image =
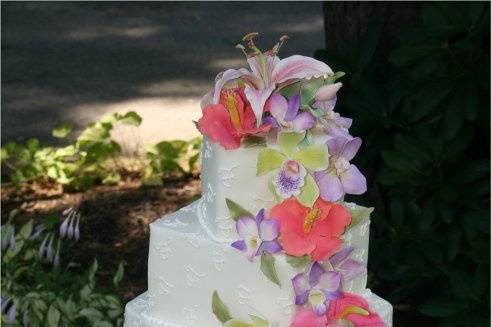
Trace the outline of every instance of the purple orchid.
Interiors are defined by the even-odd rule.
[[[338,113],[333,110],[335,106],[337,101],[337,97],[335,95],[334,97],[325,101],[317,101],[314,103],[314,107],[323,111],[324,115],[318,119],[320,123],[327,134],[333,137],[340,136],[349,136],[348,130],[352,124],[352,119],[343,117]]]
[[[333,73],[330,67],[323,62],[307,57],[298,55],[294,55],[280,60],[277,56],[278,51],[283,43],[287,38],[286,36],[280,38],[280,42],[275,45],[272,49],[264,53],[259,50],[254,43],[254,38],[258,33],[252,33],[245,36],[243,40],[248,42],[246,43],[250,53],[246,53],[244,46],[239,45],[246,55],[251,71],[244,68],[238,70],[230,69],[217,76],[213,98],[213,103],[218,103],[221,89],[229,82],[235,80],[240,79],[246,84],[245,89],[245,94],[251,105],[256,117],[256,123],[260,126],[265,103],[277,86],[281,87],[292,83],[298,80],[311,77],[316,77]]]
[[[360,147],[362,142],[360,138],[338,136],[328,140],[327,145],[330,153],[329,166],[327,170],[315,173],[315,178],[320,190],[320,194],[321,198],[327,201],[336,201],[342,198],[345,193],[350,194],[362,194],[367,191],[366,179],[355,165],[349,163],[350,160],[353,159]]]
[[[280,128],[284,130],[298,132],[302,132],[314,127],[316,125],[316,121],[312,114],[305,112],[299,113],[300,105],[300,95],[298,94],[291,97],[289,101],[279,94],[273,93],[265,105],[265,110],[269,110],[272,115],[263,119],[263,122],[272,126],[272,128]]]
[[[321,316],[326,314],[330,301],[334,300],[341,295],[340,286],[341,288],[341,276],[338,272],[330,271],[326,271],[318,262],[314,262],[312,265],[308,276],[303,273],[296,275],[292,280],[293,287],[295,292],[295,305],[305,305],[308,301],[317,316]]]
[[[277,239],[279,235],[280,228],[279,221],[274,219],[265,219],[265,210],[261,209],[257,214],[255,218],[246,216],[241,217],[237,220],[236,227],[238,234],[242,239],[231,244],[231,246],[246,253],[248,259],[252,261],[254,257],[262,254],[264,251],[272,254],[280,251],[281,247]]]
[[[360,262],[356,260],[349,258],[354,249],[353,247],[349,246],[345,246],[340,250],[333,255],[326,261],[323,264],[327,266],[328,270],[337,272],[341,275],[343,283],[347,282],[355,278],[365,271],[365,266]]]
[[[298,196],[301,192],[302,187],[305,185],[305,178],[307,174],[307,170],[300,164],[294,160],[287,160],[282,167],[278,172],[273,181],[274,186],[277,191],[278,195],[285,199],[289,198],[292,196]]]

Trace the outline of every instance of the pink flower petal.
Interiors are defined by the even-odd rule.
[[[308,239],[304,238],[297,234],[293,233],[283,233],[282,236],[282,244],[283,248],[287,254],[295,256],[301,256],[309,254],[316,248],[316,245]]]
[[[317,316],[313,311],[309,310],[302,310],[297,313],[293,319],[292,324],[291,322],[290,327],[325,327],[327,323],[327,321],[326,316]]]
[[[329,66],[322,62],[312,58],[299,55],[294,55],[280,60],[275,66],[272,72],[272,81],[277,84],[290,80],[307,78],[305,77],[320,76],[326,74],[332,74],[333,72]]]
[[[228,150],[235,149],[240,146],[240,137],[234,134],[235,130],[231,122],[229,113],[223,105],[219,104],[215,105],[209,105],[203,109],[203,115],[196,124],[200,132],[214,142],[218,143]]]
[[[238,70],[233,69],[229,69],[218,75],[217,78],[214,89],[213,98],[213,103],[215,104],[219,103],[220,96],[222,88],[224,87],[226,83],[235,79],[237,79],[245,75],[249,74],[249,70],[242,68]]]
[[[334,253],[342,245],[342,241],[338,238],[332,238],[330,239],[326,237],[317,237],[314,241],[316,245],[315,249],[311,253],[312,260],[319,261],[324,260]]]
[[[245,89],[245,93],[247,98],[250,103],[255,115],[256,119],[256,125],[259,126],[262,121],[262,116],[264,109],[265,104],[274,89],[274,86],[270,86],[264,89],[259,90],[246,85]]]
[[[336,94],[341,87],[342,87],[342,83],[339,82],[334,84],[325,85],[319,88],[315,95],[315,99],[318,101],[327,101],[336,97]]]

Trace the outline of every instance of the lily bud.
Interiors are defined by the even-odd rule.
[[[319,88],[315,95],[315,99],[318,101],[326,101],[331,99],[335,97],[338,90],[342,87],[342,83],[338,81],[338,83],[326,85]]]

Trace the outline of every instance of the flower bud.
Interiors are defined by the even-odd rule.
[[[315,95],[315,99],[318,101],[326,101],[331,99],[335,97],[338,90],[342,87],[342,83],[338,82],[338,83],[326,85],[323,86],[318,89]]]

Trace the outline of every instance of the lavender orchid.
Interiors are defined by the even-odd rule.
[[[321,316],[326,314],[330,301],[331,301],[339,297],[341,293],[340,289],[341,285],[341,276],[339,273],[332,271],[326,271],[318,262],[314,262],[311,268],[308,276],[303,273],[296,275],[292,280],[293,287],[295,292],[295,305],[303,305],[308,302],[317,316]]]
[[[323,116],[318,119],[324,131],[329,135],[333,137],[342,136],[348,137],[349,135],[348,129],[352,126],[352,119],[343,117],[338,113],[333,110],[335,106],[337,100],[336,96],[330,99],[325,101],[317,101],[314,103],[314,107],[320,109],[324,112]]]
[[[315,118],[309,112],[303,112],[299,113],[300,105],[300,95],[298,94],[291,97],[289,101],[279,94],[273,93],[266,103],[265,109],[270,111],[271,115],[263,119],[263,123],[270,124],[274,128],[280,128],[285,131],[303,132],[314,127],[316,124]]]
[[[242,239],[231,244],[231,246],[246,253],[248,259],[252,261],[254,257],[260,255],[264,252],[267,252],[272,254],[280,251],[281,247],[277,239],[279,235],[280,227],[278,221],[273,219],[265,219],[265,210],[261,209],[254,218],[246,216],[240,217],[237,221],[236,228],[239,235]]]
[[[246,55],[251,71],[243,68],[238,70],[232,69],[227,70],[218,76],[216,81],[213,98],[214,103],[219,103],[220,92],[227,82],[239,79],[246,83],[245,90],[245,94],[251,105],[256,117],[256,124],[260,125],[265,103],[275,88],[287,85],[304,78],[317,77],[322,75],[333,74],[332,69],[323,62],[307,57],[298,55],[294,55],[280,60],[277,56],[278,51],[283,43],[288,37],[283,36],[277,44],[270,50],[264,53],[259,50],[254,43],[254,38],[259,34],[255,33],[250,33],[243,38],[243,41],[247,41],[247,46],[250,52],[246,54],[246,48],[241,45],[237,46],[243,50]]]
[[[365,266],[360,262],[356,260],[349,258],[354,249],[354,248],[350,246],[346,246],[337,252],[333,255],[326,261],[322,264],[330,271],[334,271],[338,272],[341,276],[343,283],[347,282],[354,279],[361,274],[365,270]]]
[[[355,165],[348,163],[354,156],[360,147],[362,142],[360,138],[338,136],[328,140],[327,143],[330,155],[329,166],[327,170],[315,173],[315,178],[319,188],[321,198],[327,201],[336,201],[342,198],[345,193],[350,194],[363,194],[367,189],[365,177],[361,173]]]

